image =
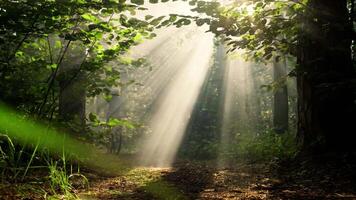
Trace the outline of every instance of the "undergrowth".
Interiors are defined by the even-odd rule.
[[[49,172],[50,185],[51,191],[54,195],[49,198],[54,199],[55,199],[62,195],[66,197],[66,199],[75,199],[77,198],[73,192],[72,194],[72,186],[69,180],[69,177],[64,169],[60,167],[58,167],[56,162],[52,162],[49,166],[50,174]]]
[[[78,165],[75,172],[73,169],[72,161],[66,160],[66,157],[64,153],[60,156],[51,154],[44,149],[39,150],[38,145],[20,145],[15,142],[17,141],[4,134],[0,134],[0,165],[2,184],[5,185],[16,183],[16,190],[20,196],[25,196],[27,195],[22,195],[23,187],[27,185],[24,183],[35,183],[48,185],[48,188],[45,188],[40,191],[43,195],[45,199],[78,199],[74,191],[75,187],[88,187],[88,179],[80,173]],[[42,179],[37,179],[31,180],[38,175],[36,169],[45,169],[48,168],[48,176]],[[27,187],[32,187],[31,184]]]
[[[203,139],[199,142],[195,141],[191,141],[180,149],[179,157],[183,159],[206,160],[212,160],[217,159],[220,161],[234,161],[238,160],[258,162],[266,162],[274,160],[286,160],[294,158],[298,150],[294,134],[290,133],[278,134],[273,131],[267,131],[261,134],[247,133],[237,134],[222,144],[219,140],[213,140]]]
[[[297,151],[297,147],[294,134],[289,133],[279,134],[272,131],[265,132],[267,133],[256,135],[237,135],[234,142],[231,146],[230,155],[238,159],[242,159],[250,161],[269,161],[278,159],[279,160],[292,159],[296,155]]]

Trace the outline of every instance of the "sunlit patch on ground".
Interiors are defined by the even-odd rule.
[[[91,175],[98,177],[93,177],[93,182],[89,191],[82,191],[79,196],[83,198],[100,199],[113,199],[117,198],[124,199],[166,199],[174,196],[184,198],[182,193],[174,187],[172,183],[169,183],[162,179],[163,175],[171,172],[171,168],[146,168],[138,167],[140,168],[135,168],[126,174],[118,177],[114,177],[102,178],[94,174]]]

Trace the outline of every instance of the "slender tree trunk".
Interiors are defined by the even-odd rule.
[[[347,7],[347,0],[310,0],[308,4],[310,10],[304,21],[303,28],[300,39],[300,49],[298,57],[297,79],[298,101],[298,136],[305,150],[309,151],[311,150],[320,152],[331,151],[342,151],[354,149],[356,145],[354,138],[356,121],[355,94],[351,83],[354,82],[355,74],[351,58],[351,40],[352,26],[350,22]]]
[[[71,122],[84,127],[85,123],[86,115],[86,90],[85,85],[86,77],[85,73],[80,71],[81,66],[83,58],[86,54],[80,49],[74,49],[70,47],[70,41],[69,41],[63,54],[60,61],[61,66],[58,70],[58,74],[55,78],[59,83],[59,117],[63,120],[67,122]]]
[[[119,118],[123,118],[125,117],[120,109],[121,103],[123,97],[117,95],[119,92],[115,90],[112,90],[113,97],[109,103],[108,110],[106,116],[106,121],[109,122],[110,118],[115,118],[115,117]],[[110,147],[109,152],[113,154],[119,154],[121,150],[123,141],[123,134],[124,128],[120,126],[115,127],[111,128],[109,134],[111,134],[111,136]]]
[[[85,118],[86,96],[86,91],[85,87],[83,83],[85,78],[81,77],[77,77],[79,78],[69,83],[67,79],[65,78],[59,81],[60,86],[59,107],[59,114],[62,119],[66,121],[73,121],[78,124],[83,125],[85,124]]]
[[[288,118],[289,120],[288,112],[289,108],[288,103],[288,91],[286,82],[281,81],[287,77],[286,61],[285,59],[277,61],[274,61],[273,66],[273,80],[279,82],[284,85],[280,85],[274,93],[273,106],[273,122],[274,130],[278,133],[284,133],[289,130],[288,129]]]

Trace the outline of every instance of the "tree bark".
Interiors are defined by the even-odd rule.
[[[356,132],[355,126],[356,122],[355,93],[354,88],[355,72],[352,64],[351,53],[351,45],[352,25],[350,21],[347,6],[347,0],[310,0],[308,4],[309,10],[304,19],[300,40],[300,48],[298,57],[297,78],[298,102],[298,137],[303,146],[303,150],[320,152],[331,151],[345,151],[354,150],[356,146],[356,140],[353,139]]]
[[[74,122],[80,125],[85,125],[85,118],[86,96],[86,91],[85,87],[83,83],[85,78],[81,77],[76,78],[78,79],[72,81],[69,83],[67,79],[63,79],[59,81],[60,88],[59,103],[59,117],[65,121],[71,122],[69,121]]]
[[[285,82],[280,79],[283,79],[287,77],[286,60],[284,59],[278,61],[274,61],[273,70],[273,80],[276,82],[281,82],[282,86],[281,84],[274,93],[273,106],[273,123],[274,129],[277,133],[281,134],[286,132],[287,130],[288,132],[288,122],[289,118],[288,113],[289,108],[288,103],[288,91],[286,82]]]
[[[58,75],[56,78],[59,83],[59,117],[66,122],[71,122],[84,128],[86,116],[86,90],[85,86],[86,76],[85,72],[80,70],[85,53],[82,49],[78,48],[70,48],[70,42],[68,42],[67,47],[67,53],[63,54],[61,63],[61,67],[58,71]]]

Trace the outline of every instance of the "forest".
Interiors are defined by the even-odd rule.
[[[356,0],[0,0],[0,199],[40,199],[59,200],[92,199],[183,200],[195,199],[212,200],[234,199],[249,200],[277,200],[356,199]]]

